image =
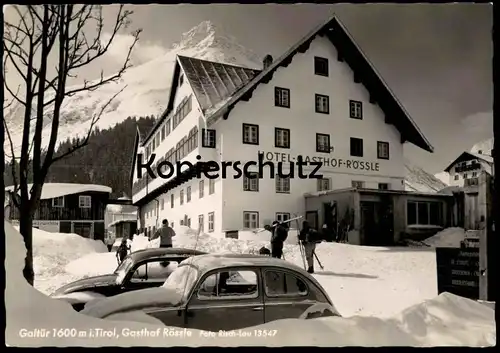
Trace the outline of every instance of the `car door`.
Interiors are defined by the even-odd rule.
[[[191,296],[186,309],[186,327],[208,331],[231,330],[239,329],[257,325],[264,323],[264,315],[263,296],[259,269],[235,268],[233,269],[223,269],[210,272],[201,279],[195,288]]]
[[[279,268],[266,268],[262,269],[264,293],[265,313],[265,322],[269,322],[281,319],[294,318],[298,318],[310,307],[315,304],[319,303],[315,294],[315,289],[313,284],[306,278],[299,273]]]

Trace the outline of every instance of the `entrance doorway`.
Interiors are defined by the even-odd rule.
[[[73,229],[72,233],[74,233],[86,238],[93,238],[92,229],[92,223],[86,222],[74,222],[73,225]]]
[[[306,214],[306,220],[309,224],[311,228],[318,230],[318,212],[316,211],[307,211]]]
[[[374,246],[385,246],[394,244],[393,224],[393,212],[392,203],[388,202],[361,201],[360,203],[361,209],[361,221],[362,243],[363,245]]]

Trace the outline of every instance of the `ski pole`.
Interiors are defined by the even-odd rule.
[[[319,265],[322,270],[324,269],[324,268],[319,259],[316,253],[315,252],[314,250],[313,254]]]
[[[299,252],[300,250],[301,257],[303,264],[304,270],[306,270],[305,253],[303,246],[300,241],[299,236],[300,229],[298,219],[299,219],[297,216],[296,220],[297,234],[297,239],[299,247]]]

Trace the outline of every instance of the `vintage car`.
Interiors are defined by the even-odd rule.
[[[153,288],[126,293],[87,304],[81,313],[93,317],[112,320],[122,320],[161,324],[177,327],[199,329],[208,331],[233,330],[249,327],[280,319],[295,318],[306,319],[325,316],[340,316],[328,295],[316,279],[299,267],[283,260],[260,255],[238,254],[212,254],[192,257],[182,262],[168,278],[162,287]]]
[[[52,293],[51,297],[57,299],[64,300],[70,303],[76,311],[80,311],[87,302],[97,299],[101,299],[107,297],[130,291],[147,288],[162,286],[168,277],[182,261],[192,256],[205,254],[204,252],[192,249],[176,248],[150,248],[133,252],[127,256],[112,274],[89,277],[67,284]]]

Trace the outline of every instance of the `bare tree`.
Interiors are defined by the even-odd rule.
[[[133,41],[124,60],[123,66],[114,74],[106,77],[101,71],[100,79],[91,82],[87,80],[77,88],[67,87],[67,79],[75,76],[77,72],[106,54],[117,34],[128,26],[132,12],[120,6],[109,33],[109,38],[105,40],[102,6],[82,5],[32,5],[28,6],[14,6],[20,22],[13,23],[5,22],[3,39],[4,59],[4,87],[18,106],[24,109],[22,142],[17,156],[8,126],[4,123],[13,161],[13,172],[14,187],[12,200],[20,215],[19,224],[27,252],[23,275],[32,286],[34,281],[32,241],[32,232],[33,218],[41,196],[41,191],[49,169],[53,163],[70,155],[87,144],[93,128],[100,118],[104,110],[121,91],[114,95],[91,119],[89,131],[83,141],[62,153],[55,153],[62,105],[65,98],[86,91],[93,91],[106,84],[118,80],[130,65],[131,53],[139,38],[140,30],[133,32]],[[9,85],[6,68],[12,68],[17,75],[21,77],[23,89],[17,91]],[[47,146],[42,144],[42,133],[44,126],[44,118],[50,121],[50,133]],[[55,57],[55,72],[50,75],[51,55]],[[28,175],[31,170],[33,182],[30,188],[28,182]],[[89,31],[96,32],[90,37]]]

